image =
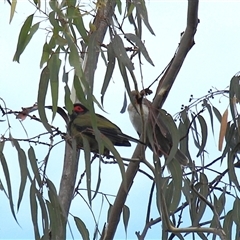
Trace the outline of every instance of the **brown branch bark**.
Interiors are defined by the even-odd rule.
[[[194,40],[194,36],[196,32],[198,23],[199,22],[198,15],[198,0],[188,0],[187,24],[186,28],[182,36],[181,35],[181,40],[177,51],[171,63],[163,76],[160,81],[157,89],[155,97],[153,101],[153,106],[157,108],[161,108],[163,105],[169,93],[171,88],[173,85],[185,59],[189,51],[195,43]]]
[[[174,82],[187,54],[191,48],[194,44],[194,36],[196,32],[198,21],[198,0],[188,0],[187,26],[180,42],[179,48],[174,58],[169,67],[162,78],[159,84],[153,103],[155,107],[161,107],[165,101],[168,94]],[[139,168],[139,163],[131,161],[126,172],[127,186],[128,191],[126,192],[122,183],[120,187],[114,203],[112,207],[110,215],[108,221],[108,225],[105,230],[104,235],[101,239],[109,240],[113,239],[119,222],[121,213],[127,197],[127,195],[133,183],[134,178]],[[141,146],[137,146],[133,155],[132,158],[136,158],[141,156]]]
[[[115,6],[116,5],[115,1],[109,0],[98,9],[94,22],[96,29],[91,35],[90,38],[91,45],[88,48],[85,72],[85,78],[89,85],[93,87],[93,81],[94,75],[96,68],[99,54],[99,50],[98,46],[102,43],[108,27],[113,15]],[[73,156],[74,152],[71,146],[66,142],[65,150],[64,163],[62,175],[60,184],[59,193],[59,199],[65,219],[65,223],[63,227],[59,229],[58,235],[56,237],[57,240],[61,240],[66,239],[66,227],[67,219],[70,207],[72,200],[74,189],[76,182],[76,177],[78,169],[78,163],[79,153],[76,157]],[[75,159],[75,161],[72,160]]]

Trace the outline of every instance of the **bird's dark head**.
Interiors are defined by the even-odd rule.
[[[79,103],[75,103],[77,104],[74,104],[73,111],[72,113],[75,115],[83,114],[87,112],[88,110],[86,107]]]
[[[131,92],[131,93],[134,105],[135,104],[142,104],[143,95],[142,97],[141,95],[138,91],[134,90]]]

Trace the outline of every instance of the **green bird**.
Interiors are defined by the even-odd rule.
[[[138,134],[141,135],[144,128],[146,139],[146,143],[149,148],[153,151],[154,150],[160,156],[164,155],[166,157],[168,156],[171,150],[173,142],[172,137],[166,125],[161,118],[159,114],[155,114],[155,118],[151,113],[153,114],[153,108],[151,102],[144,98],[143,99],[144,94],[140,94],[140,93],[136,91],[131,91],[133,102],[128,105],[128,111],[131,122]],[[178,148],[174,158],[178,160],[181,165],[185,166],[188,164],[189,160],[185,154]],[[153,128],[152,130],[154,134],[151,137],[154,142],[153,147],[150,143],[148,134],[146,130],[149,126],[150,123]],[[151,114],[151,121],[148,120]]]
[[[93,128],[91,122],[91,116],[89,111],[86,107],[79,103],[75,103],[72,114],[70,115],[69,130],[71,137],[75,138],[77,143],[78,148],[83,148],[83,138],[88,140],[91,152],[99,153],[99,145],[95,137]],[[119,127],[103,116],[96,114],[96,123],[97,127],[101,134],[105,135],[112,143],[113,145],[118,146],[124,146],[128,147],[132,145],[129,140],[136,142],[140,142],[138,140],[131,137],[123,133]],[[104,155],[109,155],[109,151],[105,146],[104,151]]]

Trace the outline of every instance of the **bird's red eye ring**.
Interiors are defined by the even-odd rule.
[[[84,112],[84,110],[81,106],[77,105],[79,106],[75,106],[74,109],[75,112]]]

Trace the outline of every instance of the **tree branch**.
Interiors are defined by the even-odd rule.
[[[182,35],[180,43],[177,51],[176,52],[174,57],[165,73],[161,79],[159,83],[153,103],[153,106],[157,108],[161,108],[163,105],[169,93],[171,88],[173,85],[185,59],[189,51],[192,47],[194,44],[194,36],[196,32],[198,23],[199,22],[198,17],[198,0],[188,0],[187,24],[185,31]]]

